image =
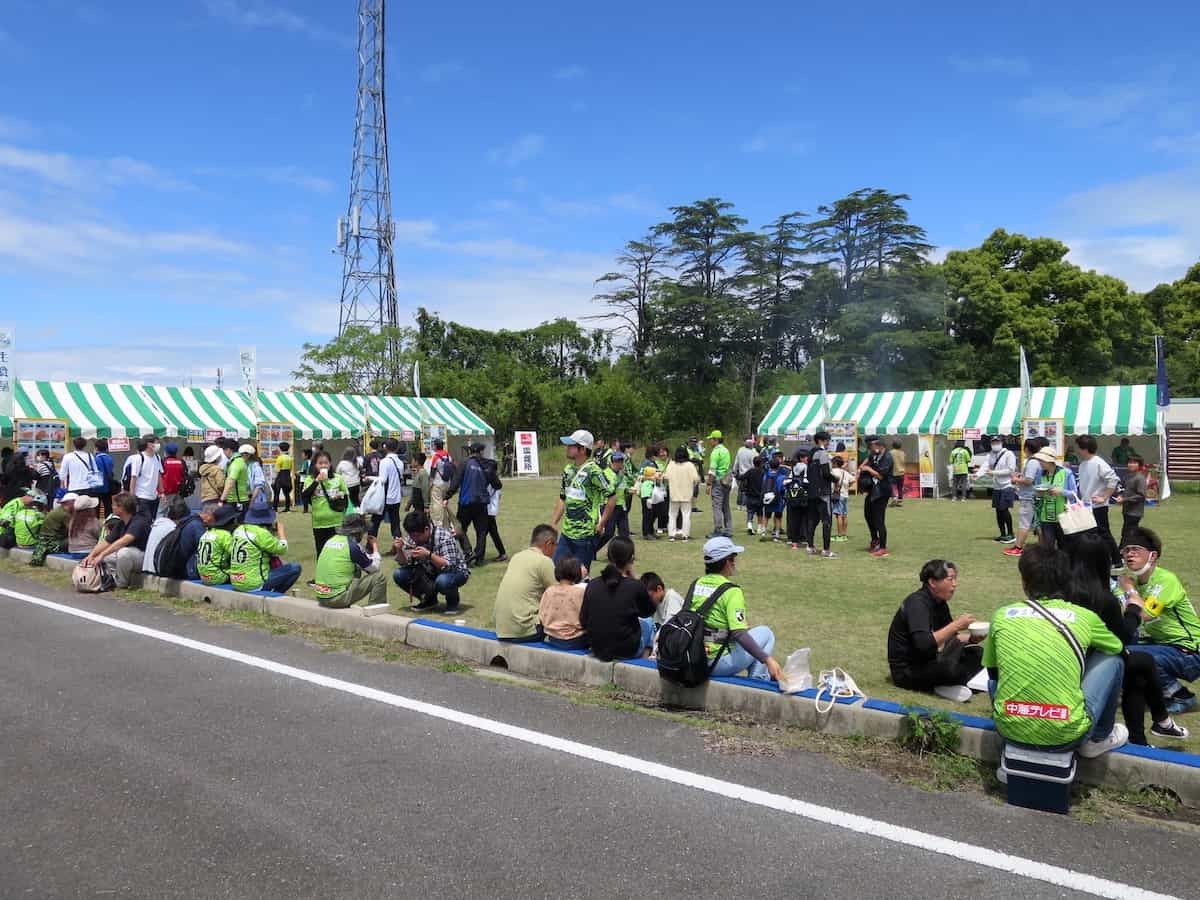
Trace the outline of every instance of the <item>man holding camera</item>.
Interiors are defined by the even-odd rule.
[[[413,511],[404,518],[403,529],[407,536],[394,542],[395,554],[399,564],[393,573],[394,583],[418,601],[409,608],[419,612],[436,608],[439,593],[445,597],[445,614],[457,614],[460,600],[459,590],[469,579],[469,571],[465,557],[452,529],[433,524],[426,513]]]

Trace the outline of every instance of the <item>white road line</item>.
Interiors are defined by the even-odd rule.
[[[175,635],[2,588],[0,594],[20,601],[283,676],[475,729],[727,798],[798,816],[809,820],[1046,883],[1115,900],[1175,900],[1179,899],[1094,876],[926,833],[630,756],[391,693]]]

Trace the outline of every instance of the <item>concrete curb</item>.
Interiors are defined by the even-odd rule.
[[[603,662],[590,655],[558,651],[545,646],[500,642],[489,632],[441,622],[355,608],[342,610],[324,609],[310,599],[278,595],[246,593],[146,575],[143,588],[223,608],[253,611],[298,623],[336,629],[450,655],[481,666],[501,666],[521,675],[596,686],[610,684],[668,707],[742,715],[752,719],[843,735],[856,734],[893,741],[902,735],[906,708],[896,702],[867,698],[840,700],[827,713],[817,714],[811,691],[789,696],[757,686],[745,679],[718,679],[691,690],[663,681],[650,661]],[[1128,790],[1154,786],[1170,789],[1188,806],[1200,808],[1200,755],[1127,747],[1094,760],[1079,759],[1080,782]],[[991,763],[999,758],[1000,739],[989,718],[948,713],[961,723],[959,753]],[[77,561],[53,556],[47,558],[47,568],[70,572]],[[28,564],[31,550],[0,550],[0,556]]]

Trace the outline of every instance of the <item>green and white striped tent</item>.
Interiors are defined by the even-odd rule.
[[[69,420],[72,433],[88,438],[105,437],[134,437],[151,433],[162,435],[174,432],[172,423],[156,407],[139,386],[27,380],[18,379],[14,391],[14,417],[28,419],[48,418]],[[12,434],[12,420],[0,417],[0,427],[4,434]]]
[[[1035,418],[1063,418],[1066,434],[1137,435],[1156,433],[1156,394],[1154,385],[1123,385],[1119,386],[1052,387],[1031,388],[1029,416]],[[989,388],[952,390],[941,418],[939,432],[943,434],[954,428],[978,429],[985,434],[1018,434],[1020,430],[1020,388]]]
[[[259,391],[260,403],[260,421],[288,422],[295,428],[297,437],[311,440],[348,439],[360,436],[363,429],[363,411],[360,399],[355,407],[354,398],[327,394]]]
[[[765,435],[785,436],[789,434],[811,435],[826,421],[857,421],[860,435],[875,434],[892,435],[926,433],[932,431],[948,392],[943,390],[924,391],[828,394],[829,416],[824,415],[820,394],[780,396],[759,425],[758,432]]]
[[[189,430],[218,430],[236,434],[240,439],[254,437],[256,430],[255,416],[247,392],[197,388],[186,388],[143,385],[141,389],[165,419],[175,426],[172,434],[185,434]]]
[[[494,430],[468,408],[457,400],[437,398],[426,398],[420,401],[413,397],[371,397],[369,407],[370,423],[373,429],[380,431],[418,431],[423,417],[427,423],[444,424],[450,434],[477,436],[494,435]]]

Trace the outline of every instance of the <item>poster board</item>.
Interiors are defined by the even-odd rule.
[[[1065,423],[1064,418],[1023,418],[1022,423],[1022,447],[1028,438],[1043,437],[1048,441],[1048,445],[1060,462],[1064,461],[1066,444]]]
[[[294,438],[294,428],[290,423],[274,422],[258,422],[256,426],[258,449],[258,454],[262,461],[268,483],[272,482],[275,476],[274,461],[281,451],[279,445],[284,442],[289,443],[289,452],[293,452],[295,447]]]
[[[846,463],[845,469],[856,479],[859,462],[859,442],[858,423],[855,419],[824,422],[822,429],[830,435],[828,450],[831,456],[842,456]]]
[[[60,467],[67,450],[70,431],[68,421],[64,419],[41,418],[35,419],[27,419],[17,418],[13,422],[14,443],[18,452],[25,451],[28,455],[28,460],[31,465],[37,450],[49,450],[51,458],[56,467]]]
[[[435,440],[441,440],[445,449],[453,454],[451,449],[446,442],[447,434],[447,426],[443,423],[427,423],[422,425],[422,449],[425,453],[427,457],[431,457],[434,451],[433,444]]]
[[[919,485],[921,489],[932,489],[936,493],[938,485],[933,453],[934,449],[934,436],[930,434],[919,434],[918,441]]]
[[[113,437],[108,439],[108,448],[110,453],[123,452],[129,452],[131,449],[130,439],[127,437]]]
[[[526,475],[536,476],[540,475],[537,439],[537,433],[533,431],[516,431],[514,435],[515,461],[515,472],[517,476]]]

